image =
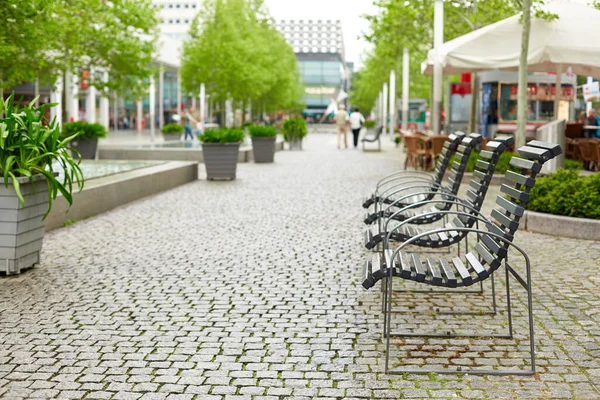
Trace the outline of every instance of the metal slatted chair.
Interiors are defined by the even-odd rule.
[[[400,188],[406,185],[410,185],[419,182],[432,183],[436,189],[440,186],[443,178],[452,156],[465,134],[459,132],[449,136],[449,140],[445,143],[442,155],[439,159],[438,163],[433,175],[427,172],[421,171],[397,171],[382,178],[377,184],[374,194],[363,200],[363,207],[367,208],[382,201],[385,203],[389,201],[385,197],[385,193],[390,190]],[[391,203],[393,200],[389,200]]]
[[[445,180],[445,184],[433,190],[428,186],[421,183],[412,184],[401,189],[394,190],[385,197],[388,198],[396,198],[383,210],[384,204],[380,204],[379,209],[373,213],[366,216],[364,221],[367,225],[378,220],[378,231],[383,232],[383,220],[380,216],[391,215],[400,209],[432,200],[438,195],[447,195],[447,199],[455,199],[459,189],[465,172],[469,157],[472,151],[481,142],[481,135],[476,134],[472,134],[462,139],[462,144],[458,146],[455,154],[459,161],[453,161],[451,167],[447,172],[448,177]],[[433,204],[427,203],[432,206],[427,210],[428,212],[443,211],[449,209],[450,205],[446,204],[438,209]],[[412,209],[404,211],[407,218],[411,218],[423,212]],[[433,222],[437,219],[436,214],[432,213],[427,218]],[[365,235],[365,243],[369,243],[370,239],[370,230]]]
[[[383,229],[371,228],[365,234],[365,247],[370,250],[383,241],[388,231],[393,230],[388,240],[396,242],[402,242],[422,233],[424,230],[411,225],[423,225],[432,223],[453,215],[450,211],[452,207],[467,213],[476,214],[480,212],[499,159],[508,146],[512,146],[514,142],[513,137],[509,137],[488,142],[488,150],[481,150],[467,192],[467,198],[463,199],[449,194],[435,193],[438,198],[410,205],[394,212],[383,210],[379,216],[385,220]],[[413,244],[423,247],[436,248],[447,247],[457,243],[467,236],[466,232],[458,233],[453,231],[451,235],[441,234],[434,234],[424,237]],[[458,215],[445,226],[466,227],[472,227],[477,220],[464,215]],[[389,243],[385,243],[384,248],[389,248]],[[425,210],[417,210],[424,207],[429,207]],[[430,194],[425,191],[418,194]],[[365,283],[369,281],[367,276]]]
[[[361,140],[363,151],[365,151],[365,143],[372,143],[377,142],[378,144],[378,150],[381,151],[381,135],[383,131],[383,126],[381,126],[377,128],[377,130],[371,136],[367,136],[365,137]]]
[[[505,174],[510,185],[504,184],[500,187],[503,195],[498,196],[496,202],[498,207],[491,212],[491,219],[478,215],[465,214],[465,216],[475,217],[485,224],[486,229],[479,229],[463,227],[452,227],[436,229],[416,235],[393,251],[387,250],[380,267],[386,280],[384,295],[386,303],[384,321],[384,334],[386,341],[386,373],[394,374],[413,373],[456,373],[510,375],[529,375],[535,373],[535,352],[532,305],[532,289],[530,260],[525,252],[512,242],[529,198],[530,191],[543,164],[563,152],[559,145],[537,141],[533,141],[517,150],[524,159],[513,157],[509,164],[520,169],[520,173],[509,171]],[[467,287],[487,279],[499,269],[503,264],[505,268],[508,324],[508,333],[480,335],[474,334],[461,335],[448,333],[412,333],[391,331],[393,276],[427,285],[449,288]],[[510,279],[511,275],[527,291],[527,300],[529,335],[529,369],[500,368],[496,369],[460,368],[420,368],[412,366],[390,369],[389,361],[391,337],[457,337],[486,338],[495,337],[513,339],[513,330],[510,295]],[[468,253],[462,258],[432,258],[422,259],[416,254],[408,254],[404,248],[426,236],[433,234],[445,233],[449,234],[453,231],[458,232],[464,231],[477,234],[478,241],[473,251]],[[522,255],[525,261],[526,276],[522,277],[508,261],[509,250],[514,250]]]

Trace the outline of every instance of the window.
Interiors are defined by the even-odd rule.
[[[173,8],[173,4],[169,4],[168,7],[169,8]]]
[[[180,20],[178,19],[174,22],[177,24],[181,23],[180,22]]]
[[[187,8],[185,9],[189,8],[189,4],[186,3],[184,6],[184,8]]]
[[[192,4],[192,8],[195,9],[196,8],[196,4]]]
[[[189,24],[189,20],[187,18],[184,22],[185,24]]]

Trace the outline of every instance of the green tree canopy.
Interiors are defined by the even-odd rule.
[[[204,83],[208,93],[215,102],[222,102],[231,99],[243,102],[249,100],[270,109],[291,107],[302,95],[298,65],[293,51],[275,27],[264,7],[261,0],[206,0],[200,12],[191,25],[190,38],[184,45],[183,49],[181,74],[184,88],[187,92],[198,94],[200,84]]]
[[[31,81],[38,77],[44,84],[53,84],[57,76],[70,72],[78,74],[80,69],[102,69],[109,72],[108,83],[95,75],[90,76],[89,83],[99,89],[115,90],[121,94],[142,92],[141,82],[151,75],[156,42],[158,21],[150,0],[60,0],[8,0],[6,6],[0,7],[0,16],[4,22],[0,30],[0,54],[1,88],[7,89],[23,81]]]
[[[408,47],[410,54],[410,93],[413,98],[429,98],[431,79],[421,73],[421,62],[426,59],[428,50],[433,46],[433,12],[435,0],[376,0],[379,14],[365,17],[370,22],[370,32],[364,36],[374,46],[364,59],[364,67],[353,83],[352,101],[363,109],[370,110],[373,106],[383,83],[389,81],[389,73],[392,69],[396,70],[397,76],[401,79],[401,65],[403,49]],[[452,0],[444,2],[444,41],[452,40],[473,30],[516,14],[520,10],[514,0]],[[402,86],[397,84],[398,95]]]

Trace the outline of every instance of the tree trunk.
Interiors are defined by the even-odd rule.
[[[527,65],[529,42],[531,23],[531,14],[532,0],[523,0],[523,10],[522,23],[523,25],[519,71],[518,94],[518,120],[515,141],[515,147],[518,148],[525,145],[526,131],[526,126],[528,111],[527,86]]]

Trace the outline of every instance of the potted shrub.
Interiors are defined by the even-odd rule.
[[[198,137],[202,144],[204,161],[208,180],[226,179],[233,180],[236,178],[236,171],[240,144],[244,137],[244,132],[240,129],[235,129],[221,128],[219,129],[208,129]]]
[[[82,121],[64,123],[63,129],[62,138],[66,138],[77,134],[77,139],[72,141],[71,147],[79,152],[79,153],[83,159],[95,159],[98,142],[98,139],[107,136],[107,131],[103,125],[99,123],[90,123]]]
[[[307,133],[307,126],[306,121],[302,118],[290,118],[284,122],[282,130],[284,136],[284,140],[289,143],[289,149],[292,150],[297,149],[302,150],[302,140]]]
[[[277,131],[273,126],[258,126],[254,125],[248,127],[249,132],[252,139],[254,161],[258,163],[270,163],[274,162],[275,146]]]
[[[14,103],[14,93],[5,100],[0,99],[0,126],[0,174],[3,184],[0,188],[0,228],[3,232],[0,236],[0,272],[11,274],[19,273],[39,262],[45,228],[44,220],[50,211],[54,200],[60,192],[70,205],[72,202],[73,185],[83,188],[83,176],[79,166],[80,158],[77,152],[66,146],[81,133],[62,139],[60,127],[55,120],[47,121],[44,117],[45,110],[55,104],[34,107],[37,98],[27,106],[21,108]],[[78,157],[75,161],[70,154],[69,150]],[[58,179],[58,173],[53,169],[58,169],[62,177]]]
[[[182,125],[174,123],[164,125],[161,131],[164,141],[171,141],[180,140],[181,135],[185,132],[185,128]]]
[[[402,140],[402,137],[400,135],[396,135],[394,138],[394,142],[396,147],[400,147],[399,146]]]

